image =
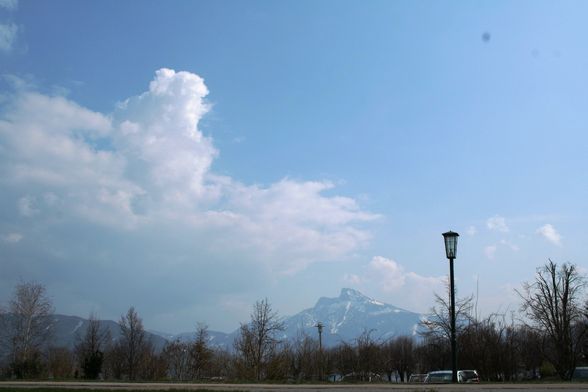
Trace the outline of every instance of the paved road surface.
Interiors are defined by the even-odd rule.
[[[488,384],[474,385],[470,384],[450,385],[433,385],[423,384],[417,385],[407,384],[358,384],[284,385],[242,384],[191,384],[169,383],[135,383],[57,382],[0,382],[0,392],[4,389],[25,388],[47,388],[66,389],[70,388],[87,389],[114,389],[123,391],[130,389],[153,390],[171,390],[175,389],[192,390],[205,389],[214,391],[283,392],[301,391],[306,392],[349,392],[357,390],[364,392],[382,392],[389,391],[393,392],[412,391],[430,392],[435,391],[443,392],[456,391],[474,391],[487,392],[502,391],[517,392],[530,391],[547,392],[562,391],[571,392],[588,391],[588,384],[563,383],[559,384]]]

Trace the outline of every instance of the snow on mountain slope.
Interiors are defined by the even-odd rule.
[[[293,340],[305,334],[314,338],[318,338],[318,332],[316,327],[319,322],[323,324],[323,346],[328,347],[344,342],[352,344],[363,333],[368,331],[373,339],[383,341],[401,335],[414,335],[422,315],[374,300],[353,289],[343,288],[338,298],[321,297],[314,307],[302,311],[295,315],[283,319],[285,330],[280,338]],[[84,334],[88,325],[88,321],[80,317],[55,314],[52,320],[52,345],[73,348],[75,344]],[[153,331],[146,331],[147,338],[152,341],[157,351],[161,350],[167,341],[179,340],[185,342],[192,341],[195,337],[195,331],[175,335]],[[230,334],[209,330],[209,342],[211,346],[232,349],[234,340],[239,336],[239,328]],[[120,327],[115,321],[100,320],[100,329],[109,331],[112,341],[116,341],[120,336]]]
[[[386,340],[395,336],[413,334],[421,318],[420,314],[411,312],[397,307],[374,300],[353,289],[343,288],[338,298],[320,298],[314,307],[301,312],[284,320],[286,328],[285,337],[294,338],[302,333],[312,336],[318,336],[316,325],[320,322],[324,325],[323,336],[323,342],[327,347],[342,342],[351,343],[364,332],[370,332],[373,339]]]

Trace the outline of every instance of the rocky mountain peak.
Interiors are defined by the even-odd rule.
[[[339,294],[339,299],[349,301],[369,301],[370,299],[358,291],[353,289],[346,288],[342,288],[344,289],[341,289],[341,294]]]
[[[339,296],[339,300],[349,301],[356,302],[373,302],[373,300],[360,292],[356,290],[348,288],[342,288]]]

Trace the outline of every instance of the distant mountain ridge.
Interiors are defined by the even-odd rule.
[[[323,344],[328,347],[344,342],[351,343],[365,332],[370,332],[373,339],[385,340],[402,335],[414,335],[422,316],[422,315],[399,308],[395,306],[383,303],[366,296],[354,289],[343,288],[338,298],[331,298],[321,297],[314,306],[284,320],[286,328],[286,336],[291,339],[301,332],[305,333],[311,336],[318,336],[316,325],[320,322],[324,325],[323,334]]]
[[[89,320],[76,316],[72,316],[56,314],[53,317],[53,322],[51,328],[53,332],[53,345],[59,347],[64,347],[73,348],[78,340],[83,337],[89,324]],[[109,331],[112,343],[121,337],[121,331],[118,322],[110,320],[99,320],[101,331]],[[151,341],[156,351],[161,351],[167,342],[166,339],[157,334],[145,331],[147,340]]]
[[[344,342],[353,343],[364,332],[370,332],[372,338],[376,340],[385,340],[402,335],[414,335],[423,316],[370,298],[355,289],[343,288],[337,298],[320,297],[314,307],[306,309],[292,316],[283,318],[285,329],[280,338],[287,340],[293,340],[306,334],[311,337],[318,338],[317,325],[320,321],[324,326],[322,340],[325,347],[333,346]],[[54,314],[51,328],[53,332],[53,346],[73,348],[77,340],[84,335],[88,325],[88,320],[80,317]],[[153,343],[156,350],[160,352],[168,341],[180,340],[184,342],[191,341],[195,338],[195,332],[189,332],[177,334],[168,334],[161,332],[146,330],[146,336]],[[231,333],[226,333],[209,330],[209,345],[232,350],[234,340],[239,336],[239,328]],[[110,331],[112,341],[116,341],[120,336],[120,328],[117,322],[109,320],[100,320],[101,329]]]
[[[49,344],[54,347],[65,347],[73,351],[76,344],[85,334],[89,324],[89,320],[76,316],[56,314],[51,316],[51,324],[49,328],[51,332],[51,339]],[[111,320],[99,320],[100,329],[103,331],[108,331],[112,342],[114,342],[121,337],[121,331],[118,323]],[[167,340],[157,334],[150,333],[149,331],[145,331],[146,338],[152,343],[154,348],[157,352],[161,351],[167,342]],[[9,328],[11,314],[4,314],[0,316],[0,328]],[[9,345],[0,345],[0,359],[8,355]]]
[[[319,322],[324,326],[322,340],[325,347],[334,346],[342,342],[353,343],[363,332],[370,332],[372,338],[376,340],[386,340],[396,336],[416,334],[418,327],[423,315],[372,299],[355,290],[344,287],[336,298],[320,297],[314,307],[306,309],[292,316],[283,318],[285,329],[281,337],[282,339],[293,340],[305,334],[318,339],[317,326]],[[230,349],[234,341],[239,335],[239,328],[229,334],[213,331],[209,331],[211,338],[209,343]],[[195,333],[184,333],[170,336],[172,340],[177,339],[184,341],[192,340]]]

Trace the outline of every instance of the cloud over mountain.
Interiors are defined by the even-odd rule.
[[[45,270],[56,268],[63,271],[90,268],[99,276],[116,275],[113,293],[125,290],[116,286],[138,273],[145,283],[139,285],[139,292],[162,279],[180,275],[175,287],[168,287],[170,300],[161,300],[160,310],[186,301],[174,301],[189,291],[189,284],[200,283],[212,287],[214,281],[231,281],[230,273],[270,274],[274,276],[295,273],[313,263],[344,257],[367,242],[371,235],[359,225],[377,218],[374,214],[364,211],[353,198],[331,195],[335,185],[328,181],[303,181],[286,178],[267,186],[245,184],[232,177],[215,173],[212,166],[219,154],[210,135],[205,135],[199,127],[200,120],[212,108],[206,100],[208,89],[200,75],[163,68],[157,71],[146,92],[121,101],[111,114],[95,112],[61,96],[51,96],[28,90],[17,90],[0,118],[0,170],[3,205],[12,206],[0,228],[2,238],[15,238],[11,233],[19,232],[19,240],[10,244],[26,246],[26,241],[37,241],[37,255],[18,248],[9,267],[15,275],[19,272],[18,259],[24,256],[33,259],[30,267]],[[92,288],[77,282],[79,292],[91,303],[98,303]],[[193,276],[193,280],[181,281],[185,275]]]
[[[392,259],[380,256],[375,256],[367,265],[363,274],[359,275],[353,274],[347,274],[344,278],[346,282],[355,286],[373,290],[378,290],[382,296],[395,296],[402,297],[402,305],[423,312],[428,311],[428,299],[433,297],[434,293],[443,292],[444,288],[445,276],[424,276],[412,271],[407,270],[403,265]]]

